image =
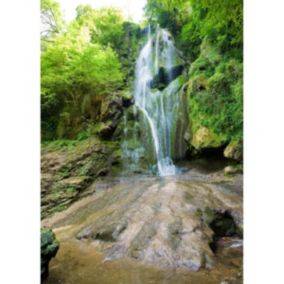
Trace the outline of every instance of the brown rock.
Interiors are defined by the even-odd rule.
[[[224,152],[224,156],[227,158],[233,159],[239,161],[243,159],[243,146],[241,141],[231,141],[227,147],[225,148]]]

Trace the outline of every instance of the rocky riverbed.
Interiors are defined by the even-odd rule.
[[[50,264],[50,275],[46,283],[86,284],[91,283],[159,283],[242,283],[242,174],[224,175],[224,164],[215,166],[210,163],[198,163],[185,164],[179,175],[170,177],[136,176],[125,178],[105,177],[97,180],[92,184],[81,194],[80,198],[67,209],[43,220],[42,225],[52,228],[60,243],[60,249],[56,257]]]

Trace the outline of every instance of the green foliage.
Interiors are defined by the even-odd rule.
[[[136,56],[139,47],[138,42],[140,27],[133,23],[125,22],[120,11],[113,8],[104,8],[97,10],[88,5],[81,5],[77,7],[77,18],[63,29],[60,24],[62,19],[59,4],[53,0],[42,0],[42,14],[55,17],[48,18],[48,22],[54,23],[53,27],[61,27],[50,31],[47,37],[42,37],[41,72],[41,110],[42,136],[43,140],[64,139],[75,139],[79,134],[81,139],[85,139],[89,134],[88,125],[98,123],[100,115],[102,101],[105,97],[114,93],[121,89],[133,74]]]
[[[242,49],[243,34],[242,30],[243,20],[243,4],[241,0],[224,1],[216,0],[218,1],[206,0],[191,0],[192,12],[187,22],[182,29],[180,38],[182,45],[189,45],[194,47],[193,53],[193,57],[197,55],[197,49],[195,48],[203,38],[207,38],[217,46],[223,52],[229,51],[230,49],[237,48]]]
[[[192,61],[198,57],[199,49],[202,40],[206,37],[212,42],[214,42],[221,52],[225,52],[235,48],[241,48],[243,40],[243,4],[242,0],[233,0],[229,1],[215,0],[148,0],[146,7],[146,14],[152,23],[158,22],[161,26],[169,29],[174,35],[178,39],[178,43],[189,58]]]
[[[75,147],[79,144],[80,141],[79,140],[61,139],[56,139],[58,140],[48,141],[43,141],[42,144],[45,148],[46,149],[50,151],[54,151],[66,148],[66,149],[70,149],[69,150]]]
[[[42,20],[47,30],[42,36],[41,75],[41,93],[42,139],[47,140],[61,139],[62,144],[67,143],[65,139],[71,139],[77,141],[83,140],[101,131],[105,125],[100,120],[100,114],[103,100],[109,95],[118,93],[133,81],[135,61],[138,55],[142,35],[140,26],[130,22],[125,22],[120,11],[113,8],[103,8],[97,11],[88,5],[81,5],[77,7],[77,17],[66,27],[61,15],[59,4],[53,0],[41,0],[41,10]],[[145,11],[149,22],[170,30],[183,53],[190,65],[188,87],[190,121],[194,132],[204,126],[215,134],[221,133],[228,140],[242,138],[242,29],[243,9],[241,0],[222,1],[218,0],[148,0]]]
[[[123,18],[121,13],[119,9],[113,8],[102,8],[98,10],[94,10],[91,6],[87,5],[81,5],[77,7],[77,15],[76,19],[72,24],[73,28],[80,30],[81,27],[86,27],[90,30],[91,43],[99,43],[102,45],[107,46],[109,45],[116,50],[121,43],[121,38],[123,34]]]
[[[224,57],[221,61],[216,52],[209,54],[203,51],[200,56],[192,65],[190,71],[190,78],[188,90],[189,98],[189,107],[190,119],[192,123],[192,131],[194,132],[203,127],[210,129],[213,133],[220,134],[226,137],[227,142],[233,139],[242,139],[242,124],[243,120],[242,115],[243,111],[242,100],[242,87],[243,83],[242,74],[242,63],[235,59]],[[216,62],[213,58],[218,59]],[[212,51],[211,48],[207,49]]]
[[[125,82],[128,86],[132,84],[134,79],[135,67],[135,63],[138,56],[139,49],[141,41],[140,30],[140,26],[134,23],[128,22],[123,22],[123,33],[121,37],[121,42],[119,46],[116,50],[119,56],[122,67],[122,71],[125,77]]]
[[[129,76],[132,76],[138,49],[139,34],[140,28],[138,24],[124,21],[120,10],[113,8],[102,8],[98,10],[94,10],[88,5],[84,6],[82,5],[77,8],[77,19],[72,23],[70,28],[77,32],[83,27],[87,27],[90,33],[91,43],[98,43],[104,46],[110,46],[118,54],[122,67],[123,74],[125,74],[125,79],[127,80]]]
[[[158,22],[161,26],[170,30],[176,39],[178,47],[182,50],[190,65],[188,86],[189,112],[191,127],[193,134],[202,128],[204,133],[211,133],[206,136],[214,137],[215,142],[226,141],[242,139],[242,112],[243,108],[242,103],[242,62],[243,24],[243,4],[242,0],[233,0],[229,1],[215,0],[148,0],[146,8],[146,14],[150,22],[154,24]]]
[[[145,9],[146,15],[148,19],[151,24],[158,24],[162,27],[168,28],[174,35],[177,35],[185,23],[188,18],[189,14],[191,10],[189,1],[183,0],[148,0]]]
[[[41,56],[41,96],[42,126],[43,138],[50,139],[54,137],[67,137],[71,138],[81,130],[83,122],[89,119],[94,120],[98,114],[102,98],[108,94],[121,87],[123,76],[121,72],[121,66],[117,54],[108,46],[104,47],[98,43],[92,43],[90,40],[90,35],[88,27],[82,27],[78,30],[71,27],[64,34],[54,37],[52,43],[46,44]]]

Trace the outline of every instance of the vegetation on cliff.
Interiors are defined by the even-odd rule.
[[[242,208],[243,110],[243,36],[242,29],[243,13],[242,0],[148,0],[145,9],[145,21],[138,24],[125,19],[121,11],[115,8],[94,9],[88,5],[79,5],[76,10],[76,18],[67,24],[63,18],[58,0],[41,0],[41,18],[42,22],[41,43],[41,213],[43,227],[41,231],[41,279],[48,277],[49,263],[60,247],[54,233],[50,228],[54,228],[61,245],[60,252],[51,267],[51,271],[58,270],[52,277],[72,277],[72,282],[95,279],[104,284],[110,275],[101,282],[104,266],[93,265],[96,251],[110,260],[126,258],[167,269],[184,267],[189,271],[200,271],[206,269],[204,274],[195,273],[194,278],[199,276],[225,283],[240,283],[242,276]],[[215,267],[219,270],[228,267],[217,278],[209,271]],[[235,276],[230,280],[220,280],[230,270]],[[85,244],[92,256],[81,254]],[[76,255],[76,247],[80,246],[80,255]],[[90,268],[91,276],[83,272]],[[99,273],[94,273],[94,267],[99,267]],[[134,275],[132,271],[120,275]],[[208,158],[192,160],[201,156]]]
[[[230,152],[239,152],[225,157],[241,157],[242,129],[242,94],[243,76],[242,53],[243,35],[242,31],[243,9],[241,0],[224,1],[198,0],[148,0],[145,8],[146,22],[139,25],[126,20],[117,8],[103,8],[98,11],[87,5],[77,7],[77,17],[68,25],[62,17],[59,4],[54,0],[41,0],[41,11],[43,26],[41,45],[41,111],[42,141],[61,140],[56,144],[73,143],[92,137],[116,141],[121,141],[122,125],[122,114],[128,112],[125,108],[132,104],[130,95],[132,90],[135,62],[145,34],[145,27],[149,22],[153,27],[157,25],[170,31],[178,47],[182,52],[185,63],[184,88],[187,98],[189,128],[185,139],[188,144],[188,153],[214,148],[223,148],[230,144]],[[233,145],[238,145],[237,150],[231,149]]]
[[[128,78],[132,75],[131,66],[135,57],[139,27],[133,23],[125,22],[119,10],[112,8],[103,8],[97,11],[88,6],[78,6],[77,11],[77,17],[68,26],[62,21],[59,5],[52,0],[42,0],[42,18],[46,18],[50,15],[56,15],[46,19],[42,35],[41,76],[41,110],[42,136],[43,140],[52,140],[60,138],[75,139],[81,131],[85,133],[100,120],[102,102],[109,95],[122,95],[121,90],[126,87]]]
[[[191,146],[198,150],[206,148],[214,148],[227,145],[231,141],[242,141],[243,131],[243,104],[242,100],[243,90],[243,67],[242,63],[243,51],[242,47],[243,41],[243,4],[241,0],[225,1],[218,0],[214,1],[208,0],[148,0],[146,11],[150,22],[157,23],[171,31],[175,38],[178,46],[182,51],[188,62],[189,67],[187,87],[191,142]]]

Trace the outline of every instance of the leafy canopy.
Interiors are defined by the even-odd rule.
[[[188,53],[192,53],[193,58],[197,58],[199,47],[203,38],[207,37],[224,51],[234,48],[241,48],[243,40],[243,31],[242,27],[243,23],[243,4],[242,0],[232,0],[228,1],[218,0],[148,0],[146,7],[146,14],[151,22],[157,22],[164,27],[170,29],[173,34],[177,37],[182,48]]]
[[[100,105],[103,97],[121,88],[123,77],[121,70],[121,65],[117,54],[112,47],[116,45],[119,31],[112,30],[114,17],[118,22],[118,15],[112,10],[103,9],[99,11],[95,11],[87,6],[77,8],[78,17],[61,33],[49,33],[49,41],[45,43],[41,56],[41,96],[42,124],[43,136],[47,137],[68,136],[72,136],[76,130],[81,128],[83,122],[89,119],[95,120],[99,112]],[[59,10],[59,5],[52,1],[55,8]],[[51,4],[47,0],[44,4]],[[106,31],[105,35],[102,30]]]
[[[113,49],[118,49],[121,43],[121,39],[123,32],[123,22],[124,20],[122,16],[121,11],[115,8],[102,8],[98,10],[94,10],[90,5],[81,5],[76,8],[77,14],[76,20],[71,24],[72,28],[78,30],[83,27],[88,27],[90,31],[91,41],[94,43],[99,43],[103,45],[110,45]]]

